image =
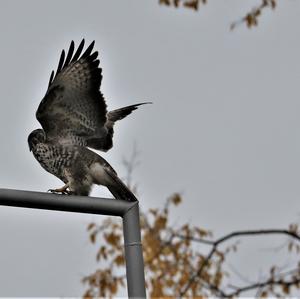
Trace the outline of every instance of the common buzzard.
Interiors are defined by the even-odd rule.
[[[37,110],[36,116],[42,127],[31,132],[28,138],[29,149],[43,168],[63,181],[65,185],[57,189],[50,189],[51,192],[66,193],[88,196],[93,184],[106,186],[115,198],[133,201],[137,199],[119,178],[116,172],[105,159],[89,149],[88,147],[98,150],[107,151],[112,147],[113,143],[114,124],[128,115],[139,106],[147,103],[140,103],[108,112],[104,98],[100,90],[103,70],[99,67],[98,52],[93,50],[94,40],[83,53],[84,43],[84,38],[76,50],[73,40],[66,55],[64,49],[61,54],[56,73],[52,71],[49,82],[48,89]]]

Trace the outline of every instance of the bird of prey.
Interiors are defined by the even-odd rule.
[[[31,132],[28,137],[28,145],[34,156],[43,168],[63,181],[65,185],[60,188],[49,190],[52,192],[88,196],[93,184],[106,186],[115,198],[132,201],[137,200],[134,195],[119,178],[116,172],[105,159],[88,148],[104,151],[108,151],[113,145],[114,124],[128,115],[139,106],[147,103],[140,103],[108,112],[104,98],[100,90],[103,70],[99,67],[98,52],[93,50],[94,41],[84,50],[84,38],[75,52],[75,43],[71,42],[68,52],[62,51],[56,72],[52,71],[47,91],[36,112],[36,116],[42,127]]]

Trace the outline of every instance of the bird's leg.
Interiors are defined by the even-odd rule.
[[[67,195],[71,193],[69,192],[71,191],[67,190],[69,186],[68,182],[67,185],[66,183],[63,187],[55,189],[49,189],[48,192],[55,193],[67,194]]]

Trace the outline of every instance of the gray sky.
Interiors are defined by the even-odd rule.
[[[51,70],[56,68],[61,50],[68,47],[72,39],[78,44],[83,36],[89,42],[95,39],[99,51],[104,77],[101,89],[111,109],[146,100],[153,101],[155,105],[143,107],[117,125],[113,150],[103,155],[121,175],[125,175],[122,158],[130,155],[134,142],[137,142],[142,163],[136,171],[134,177],[139,186],[141,207],[145,209],[158,206],[174,191],[182,192],[185,199],[184,204],[174,213],[174,222],[179,223],[190,222],[213,230],[216,236],[238,229],[285,227],[291,222],[299,219],[299,193],[300,157],[299,119],[300,69],[299,65],[300,41],[299,1],[280,1],[275,12],[265,11],[258,28],[248,30],[242,26],[230,33],[229,28],[230,22],[238,19],[254,5],[254,1],[211,1],[197,13],[162,7],[155,1],[79,0],[49,1],[30,0],[24,1],[0,0],[0,32],[1,36],[0,77],[2,83],[0,91],[0,135],[2,140],[0,150],[0,187],[41,191],[60,186],[61,182],[41,168],[28,150],[27,135],[39,125],[35,117],[35,111],[46,90]],[[95,248],[89,244],[86,226],[95,216],[0,207],[1,254],[0,259],[0,296],[81,296],[84,289],[80,282],[82,277],[96,269]],[[238,268],[249,255],[254,258],[246,266],[249,276],[256,277],[261,269],[262,253],[254,251],[239,254],[232,262]],[[109,196],[109,192],[96,187],[93,196]],[[257,243],[250,248],[265,246]],[[277,245],[282,241],[275,239]]]

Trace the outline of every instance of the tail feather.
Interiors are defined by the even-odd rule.
[[[137,201],[137,199],[135,196],[124,183],[120,180],[116,174],[108,170],[106,170],[106,173],[110,178],[111,183],[107,185],[107,187],[112,194],[113,194],[116,199],[120,199],[128,201]]]
[[[127,201],[137,201],[137,199],[133,193],[128,189],[124,191],[119,189],[114,186],[108,186],[109,191],[111,192],[116,199],[119,199]]]
[[[133,105],[128,106],[114,110],[109,112],[107,116],[109,121],[114,122],[118,121],[124,118],[130,114],[140,106],[146,104],[151,104],[151,102],[143,102],[145,103],[140,103]]]

